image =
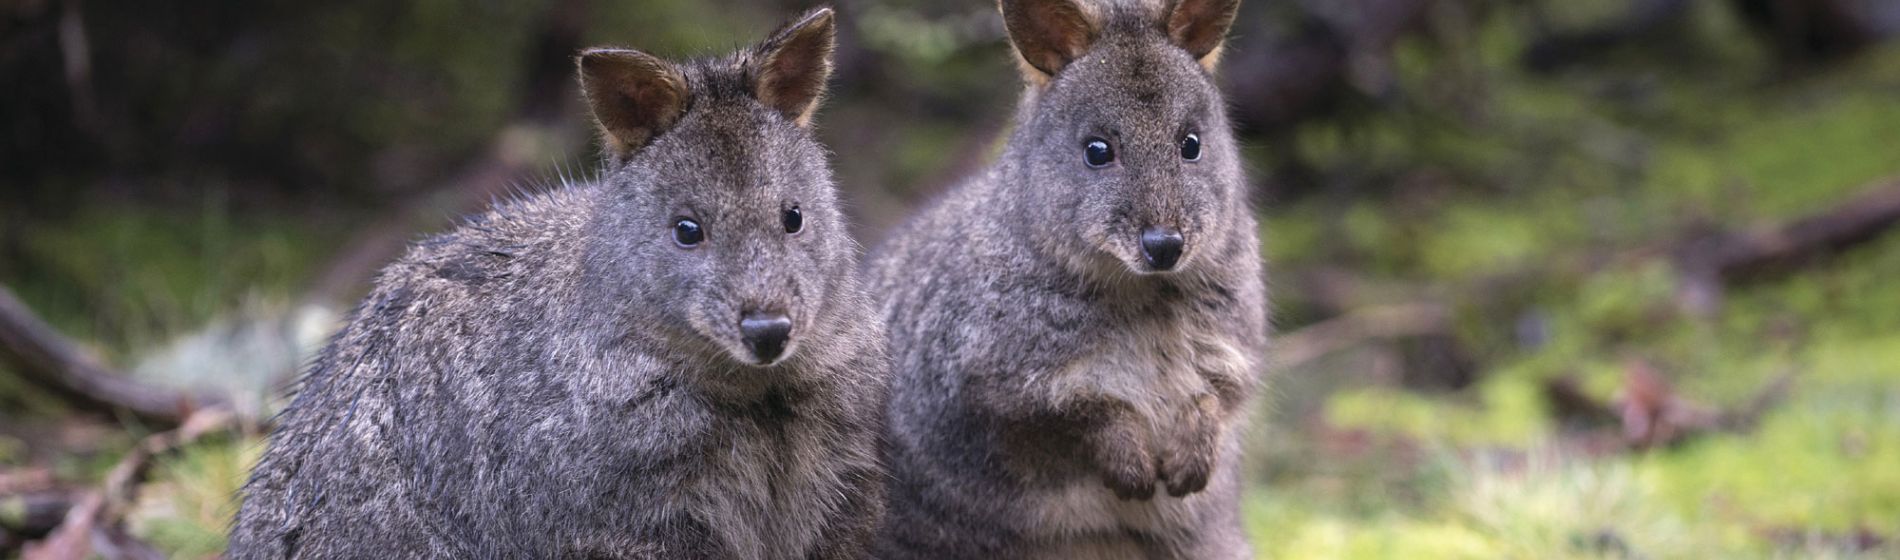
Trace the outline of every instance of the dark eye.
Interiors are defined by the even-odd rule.
[[[1181,157],[1186,160],[1191,161],[1196,161],[1200,159],[1201,155],[1201,142],[1198,135],[1190,133],[1181,141]]]
[[[688,218],[679,218],[674,225],[674,236],[677,243],[683,247],[693,247],[704,241],[704,233],[700,223]]]
[[[1115,158],[1114,150],[1107,141],[1099,138],[1090,138],[1085,145],[1085,160],[1090,167],[1103,167],[1113,162]]]
[[[798,206],[793,206],[782,213],[782,223],[786,233],[796,233],[802,230],[802,214]]]

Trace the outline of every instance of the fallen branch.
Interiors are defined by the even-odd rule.
[[[1547,260],[1530,267],[1480,277],[1457,291],[1452,301],[1497,301],[1500,294],[1517,294],[1555,278],[1586,275],[1607,267],[1632,266],[1664,259],[1677,271],[1679,295],[1685,308],[1703,313],[1716,308],[1726,287],[1781,275],[1877,238],[1900,226],[1900,178],[1885,179],[1829,208],[1779,224],[1724,232],[1680,235],[1628,249],[1609,252],[1594,252]]]
[[[1892,179],[1872,187],[1826,210],[1782,224],[1756,229],[1693,237],[1652,253],[1664,253],[1672,259],[1679,277],[1678,300],[1689,311],[1707,316],[1719,307],[1726,286],[1770,277],[1876,238],[1900,224],[1900,179]]]
[[[135,501],[138,485],[144,481],[155,458],[194,442],[210,433],[230,430],[239,427],[240,416],[226,406],[199,409],[189,415],[176,429],[147,436],[115,465],[98,488],[84,493],[67,512],[59,526],[42,541],[29,544],[24,551],[23,560],[63,560],[87,558],[93,552],[94,538],[123,550],[140,550],[141,545],[118,528]]]
[[[104,412],[125,412],[144,422],[162,426],[175,426],[196,408],[220,405],[224,400],[216,395],[186,393],[140,383],[110,368],[39,318],[7,288],[0,286],[0,359],[30,383],[43,388],[79,407]]]
[[[1835,252],[1872,239],[1900,224],[1900,179],[1891,179],[1875,185],[1828,209],[1784,224],[1756,230],[1710,236],[1685,242],[1676,251],[1678,264],[1686,268],[1706,270],[1730,282],[1786,270],[1794,264],[1814,256]]]
[[[1679,271],[1679,298],[1685,308],[1706,313],[1719,305],[1723,287],[1793,270],[1797,266],[1869,241],[1900,226],[1900,178],[1876,184],[1834,207],[1781,224],[1736,232],[1683,237],[1624,251],[1589,254],[1480,278],[1454,290],[1410,289],[1399,292],[1417,292],[1413,299],[1432,301],[1448,293],[1446,301],[1490,304],[1510,300],[1499,294],[1519,294],[1554,277],[1583,274],[1608,266],[1623,266],[1666,259]],[[1275,342],[1276,364],[1287,369],[1369,341],[1445,334],[1448,330],[1445,307],[1431,302],[1362,308],[1281,336]],[[1364,281],[1339,271],[1324,271],[1307,283],[1328,288],[1346,287],[1337,294],[1310,287],[1329,307],[1361,299],[1351,293],[1371,290]],[[1545,388],[1552,404],[1579,413],[1578,417],[1603,416],[1602,412],[1582,410],[1575,388],[1558,385]],[[1388,298],[1395,290],[1389,287],[1379,290]]]

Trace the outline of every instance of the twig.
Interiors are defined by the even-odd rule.
[[[124,411],[145,422],[163,426],[177,425],[195,408],[221,404],[224,400],[212,394],[191,394],[143,384],[126,377],[85,352],[76,344],[40,319],[6,287],[0,285],[0,361],[9,365],[29,382],[42,387],[76,405],[105,412]]]
[[[61,560],[86,558],[90,555],[95,531],[103,531],[99,537],[123,550],[139,550],[139,545],[125,535],[114,533],[135,501],[138,485],[142,483],[157,457],[194,442],[209,433],[238,428],[240,417],[227,406],[200,409],[192,413],[176,429],[151,435],[141,440],[107,475],[99,488],[85,493],[67,513],[57,529],[42,541],[29,545],[24,552],[23,560]]]
[[[99,492],[89,491],[68,511],[57,529],[45,539],[34,543],[28,543],[21,556],[22,560],[77,560],[88,558],[91,552],[90,538],[104,501]]]

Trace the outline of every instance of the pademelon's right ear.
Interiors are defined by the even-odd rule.
[[[827,6],[811,10],[783,26],[755,50],[754,55],[747,62],[756,99],[800,126],[810,126],[812,116],[824,93],[833,66],[832,59],[835,46],[836,18],[833,10]]]
[[[1164,28],[1175,43],[1187,51],[1208,70],[1212,71],[1218,62],[1222,44],[1238,13],[1241,0],[1171,0]]]
[[[614,158],[623,158],[646,146],[652,139],[676,123],[687,107],[690,94],[684,77],[674,65],[651,55],[629,49],[588,49],[581,54],[578,61],[580,82],[587,101],[603,136],[604,148]]]
[[[1096,40],[1097,25],[1090,13],[1076,0],[999,0],[999,7],[1003,17],[1008,37],[1021,59],[1026,77],[1033,83],[1042,83],[1072,62],[1085,54]]]

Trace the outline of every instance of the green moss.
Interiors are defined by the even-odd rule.
[[[1682,511],[1709,514],[1749,527],[1845,532],[1861,527],[1900,527],[1900,384],[1900,362],[1884,358],[1900,354],[1900,336],[1881,339],[1832,342],[1818,346],[1809,356],[1806,372],[1797,377],[1793,399],[1768,415],[1754,433],[1711,438],[1678,452],[1648,456],[1638,462],[1645,476],[1655,479]]]
[[[1717,515],[1744,526],[1844,532],[1861,527],[1900,527],[1900,468],[1900,453],[1892,442],[1900,440],[1900,432],[1890,420],[1861,424],[1870,419],[1864,410],[1812,416],[1792,415],[1772,421],[1757,436],[1706,442],[1675,456],[1655,459],[1643,466],[1667,488],[1682,511]]]
[[[1242,508],[1262,558],[1350,558],[1354,559],[1415,558],[1685,558],[1760,554],[1766,550],[1760,542],[1732,538],[1720,527],[1702,518],[1679,514],[1658,491],[1658,486],[1624,465],[1594,466],[1546,452],[1512,460],[1457,460],[1443,469],[1453,475],[1446,499],[1437,508],[1410,512],[1390,509],[1363,515],[1336,512],[1301,500],[1307,496],[1253,495]]]
[[[21,464],[26,458],[26,447],[25,442],[16,437],[0,435],[0,466],[9,466]]]
[[[1266,252],[1280,271],[1305,266],[1347,267],[1373,281],[1466,288],[1470,280],[1515,274],[1536,279],[1524,294],[1484,292],[1455,300],[1460,333],[1486,364],[1477,387],[1444,396],[1358,382],[1289,384],[1318,387],[1320,422],[1390,447],[1401,441],[1463,457],[1564,448],[1544,406],[1543,382],[1572,375],[1599,400],[1619,399],[1633,363],[1642,363],[1675,387],[1676,397],[1725,411],[1747,403],[1776,377],[1791,375],[1793,391],[1751,430],[1700,437],[1682,448],[1591,456],[1560,456],[1526,468],[1478,461],[1437,467],[1451,479],[1436,486],[1414,461],[1373,453],[1393,474],[1348,467],[1363,459],[1320,454],[1337,434],[1279,430],[1273,437],[1311,437],[1317,443],[1276,443],[1266,464],[1274,484],[1248,498],[1248,520],[1265,557],[1495,557],[1516,558],[1618,557],[1624,549],[1647,558],[1856,556],[1827,537],[1864,529],[1890,541],[1900,516],[1900,289],[1900,236],[1892,236],[1773,275],[1730,285],[1706,317],[1680,305],[1681,280],[1664,258],[1603,260],[1702,228],[1755,228],[1835,205],[1870,182],[1899,174],[1900,110],[1891,93],[1900,83],[1900,48],[1884,49],[1814,76],[1770,87],[1758,80],[1767,57],[1720,6],[1701,5],[1686,41],[1710,45],[1706,67],[1660,70],[1652,61],[1540,79],[1513,70],[1522,37],[1494,22],[1479,24],[1477,69],[1448,60],[1436,45],[1401,45],[1399,79],[1413,96],[1403,115],[1311,132],[1299,138],[1300,154],[1347,177],[1377,176],[1383,168],[1426,174],[1432,179],[1394,186],[1395,196],[1318,198],[1275,209],[1267,221]],[[1314,365],[1296,375],[1356,379],[1365,362],[1341,359]],[[1477,79],[1478,112],[1442,96],[1457,87],[1428,81]],[[1540,327],[1534,340],[1523,340],[1517,328],[1527,319]],[[1564,21],[1600,18],[1593,8],[1580,8]]]
[[[113,358],[195,327],[250,298],[287,299],[306,284],[313,264],[335,244],[322,238],[333,231],[292,221],[230,215],[218,200],[208,200],[200,212],[179,214],[150,211],[127,205],[101,205],[86,208],[67,222],[28,230],[21,241],[26,253],[20,278],[1,278],[39,313],[76,340],[98,341]]]
[[[1664,262],[1651,262],[1632,271],[1593,275],[1586,278],[1578,289],[1575,302],[1577,316],[1583,328],[1593,332],[1616,336],[1652,330],[1658,319],[1666,319],[1673,310],[1677,282],[1670,265]]]
[[[1836,100],[1819,109],[1799,107],[1762,111],[1771,117],[1749,121],[1732,136],[1733,149],[1723,163],[1733,168],[1746,191],[1735,194],[1746,196],[1757,215],[1776,217],[1809,212],[1837,201],[1874,179],[1894,171],[1894,146],[1900,145],[1900,104],[1893,103],[1891,93],[1855,94]],[[1782,103],[1807,103],[1803,100],[1789,100]]]
[[[945,154],[956,152],[958,142],[965,140],[959,127],[943,122],[922,122],[909,124],[894,131],[893,141],[897,146],[886,179],[891,184],[914,184],[924,179],[926,174],[939,172]]]
[[[1476,464],[1462,471],[1470,475],[1459,485],[1457,516],[1501,545],[1506,552],[1503,556],[1517,558],[1582,557],[1631,557],[1684,558],[1717,553],[1708,534],[1658,499],[1655,488],[1619,465],[1595,466],[1558,457],[1553,460],[1534,454],[1525,465],[1504,469]]]
[[[1403,559],[1410,558],[1459,559],[1481,559],[1500,558],[1506,549],[1474,530],[1454,523],[1436,523],[1402,519],[1366,520],[1328,516],[1322,516],[1285,524],[1269,522],[1258,530],[1276,540],[1257,539],[1262,543],[1259,558]]]
[[[1427,274],[1444,278],[1473,278],[1510,271],[1533,262],[1537,255],[1549,253],[1546,240],[1551,232],[1550,222],[1533,213],[1499,214],[1494,210],[1465,205],[1448,209],[1433,226],[1428,228],[1429,238],[1420,244]]]
[[[1460,403],[1407,391],[1379,387],[1348,389],[1330,396],[1326,409],[1326,420],[1332,425],[1347,429],[1359,429],[1414,438],[1430,445],[1481,446],[1520,446],[1533,443],[1550,429],[1537,384],[1522,380],[1502,380],[1482,385],[1477,404]]]

